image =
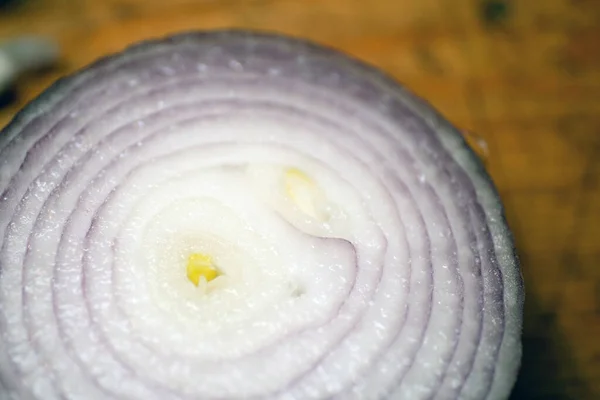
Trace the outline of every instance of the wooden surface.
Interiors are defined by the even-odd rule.
[[[523,368],[513,398],[518,399],[600,399],[600,0],[522,0],[484,6],[485,0],[98,0],[31,0],[19,8],[0,13],[0,39],[24,33],[42,33],[56,38],[64,49],[63,61],[56,70],[23,78],[18,85],[19,103],[0,111],[0,126],[4,125],[16,110],[59,76],[72,71],[106,53],[122,49],[127,43],[180,30],[229,26],[271,29],[303,36],[341,48],[392,73],[414,91],[428,99],[458,126],[476,132],[488,144],[487,164],[505,202],[508,217],[518,243],[527,290]]]

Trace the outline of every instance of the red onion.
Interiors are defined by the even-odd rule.
[[[267,34],[235,31],[186,34],[136,45],[59,82],[27,106],[0,135],[0,228],[2,235],[0,290],[0,382],[3,399],[321,399],[436,398],[495,399],[508,397],[520,363],[523,287],[513,243],[496,190],[483,167],[456,129],[427,105],[379,71],[335,51],[296,39]]]

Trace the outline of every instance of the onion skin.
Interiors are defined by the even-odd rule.
[[[381,72],[334,50],[296,39],[267,33],[231,30],[188,33],[136,45],[60,81],[24,108],[0,134],[0,384],[0,399],[149,399],[320,398],[501,399],[509,396],[520,364],[524,290],[515,249],[498,194],[484,167],[457,130],[431,107]],[[156,233],[164,227],[152,204],[164,205],[165,221],[189,228],[174,206],[179,189],[191,197],[213,195],[245,218],[267,242],[288,236],[295,246],[276,254],[306,257],[306,265],[328,266],[330,272],[296,272],[307,293],[292,305],[265,305],[240,316],[244,329],[227,331],[228,319],[213,337],[209,326],[197,334],[212,338],[208,344],[193,342],[194,325],[186,329],[186,310],[163,313],[148,291],[163,277],[141,267],[136,232],[156,220]],[[349,211],[331,235],[310,233],[311,226],[285,223],[246,196],[228,168],[265,161],[276,164],[297,160],[318,178],[324,191],[340,198],[340,207]],[[164,304],[180,295],[166,283]],[[201,176],[206,185],[186,185]],[[190,217],[209,221],[209,213]],[[194,213],[184,201],[181,209]]]

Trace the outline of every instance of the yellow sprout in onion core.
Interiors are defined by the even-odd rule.
[[[196,286],[198,286],[201,278],[203,277],[207,283],[219,276],[219,272],[214,266],[210,255],[199,253],[194,253],[189,256],[187,264],[187,278]]]
[[[286,170],[284,178],[286,194],[293,200],[300,210],[316,219],[318,213],[315,204],[315,200],[318,195],[318,189],[313,180],[300,170],[296,168],[290,168]]]

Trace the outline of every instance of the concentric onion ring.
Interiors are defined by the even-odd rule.
[[[511,390],[519,364],[523,289],[511,236],[504,220],[502,206],[488,175],[458,132],[430,108],[381,73],[338,52],[295,39],[268,34],[231,31],[186,34],[134,46],[61,81],[25,108],[0,135],[0,228],[2,243],[0,258],[0,391],[10,399],[256,399],[505,398]],[[186,257],[196,255],[219,277],[186,276]]]

